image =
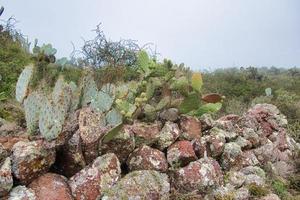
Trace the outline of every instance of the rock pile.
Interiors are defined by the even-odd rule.
[[[252,187],[265,187],[267,183],[267,174],[272,174],[283,178],[287,178],[298,170],[293,158],[300,147],[287,133],[285,128],[287,121],[275,106],[268,104],[258,104],[242,116],[229,115],[213,121],[209,115],[204,115],[199,119],[185,115],[179,116],[177,110],[173,108],[163,111],[159,116],[160,121],[149,123],[137,121],[123,126],[116,136],[109,140],[103,140],[103,136],[109,131],[106,127],[101,127],[100,117],[93,113],[87,108],[77,111],[66,123],[63,131],[56,141],[48,142],[36,137],[29,138],[22,135],[10,135],[0,134],[0,199],[19,200],[92,200],[101,199],[105,200],[116,199],[179,199],[183,197],[187,199],[224,199],[247,200],[255,197],[252,191]],[[259,199],[277,200],[278,196],[269,191]]]

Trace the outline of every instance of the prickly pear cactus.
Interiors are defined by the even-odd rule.
[[[63,126],[64,120],[64,118],[63,113],[51,102],[52,101],[46,100],[42,106],[39,118],[39,129],[41,134],[45,139],[49,141],[55,139],[61,132]]]
[[[101,91],[108,94],[112,97],[116,96],[115,95],[116,86],[115,85],[111,83],[108,83],[106,84],[101,87]]]
[[[52,99],[55,103],[58,102],[60,96],[63,91],[64,88],[66,84],[65,83],[63,76],[60,76],[57,80],[53,89],[52,95]]]
[[[80,97],[81,93],[80,90],[74,82],[70,82],[69,85],[70,90],[71,88],[72,95],[72,99],[70,107],[70,112],[73,112],[77,110],[79,106],[80,102]]]
[[[101,91],[98,91],[95,96],[92,98],[91,103],[91,107],[97,111],[103,113],[111,109],[112,105],[114,101],[113,97],[112,97],[107,93],[105,93]]]
[[[34,69],[34,66],[32,65],[28,65],[30,66],[26,66],[20,75],[17,82],[16,87],[16,100],[21,103],[22,103],[25,98],[26,98],[28,94],[30,79],[31,81],[33,73]]]
[[[32,92],[34,93],[29,94],[27,98],[24,101],[24,106],[25,116],[27,128],[27,133],[31,135],[33,135],[37,130],[39,126],[39,118],[42,106],[47,99],[46,98],[44,95],[37,92]]]
[[[122,116],[120,112],[113,108],[113,109],[109,111],[106,115],[106,120],[107,124],[113,127],[118,125],[122,123]]]

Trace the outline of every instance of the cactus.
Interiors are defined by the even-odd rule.
[[[133,115],[137,108],[137,106],[128,102],[128,101],[123,100],[119,99],[117,99],[116,102],[117,109],[121,112],[121,114],[128,118],[129,118]]]
[[[51,44],[42,44],[44,45],[40,48],[40,52],[41,52],[48,56],[54,56],[57,52],[58,51],[54,48],[53,48]]]
[[[194,90],[198,92],[200,92],[203,84],[202,76],[201,73],[194,73],[192,76],[191,81],[191,85]]]
[[[113,127],[117,125],[122,123],[122,116],[120,112],[115,109],[113,109],[109,111],[106,115],[106,120],[107,124]]]
[[[39,118],[42,106],[46,100],[46,97],[43,95],[37,92],[32,92],[34,93],[29,94],[27,98],[24,101],[24,106],[25,116],[27,127],[27,133],[31,135],[32,135],[37,131],[38,127]]]
[[[116,86],[115,85],[111,83],[106,83],[108,84],[103,85],[101,89],[101,91],[108,94],[112,97],[116,96],[115,95]]]
[[[16,87],[16,100],[21,103],[22,103],[25,98],[27,97],[29,89],[29,85],[30,81],[32,78],[34,67],[33,65],[28,65],[30,66],[26,66],[20,75],[17,82]]]
[[[272,96],[272,89],[270,88],[266,88],[265,91],[266,96]]]
[[[39,129],[41,134],[45,139],[49,141],[54,139],[58,137],[58,136],[61,132],[63,125],[64,121],[64,117],[63,115],[55,105],[51,101],[47,100],[46,100],[42,106],[39,118]]]
[[[114,101],[113,96],[112,98],[109,94],[102,92],[104,91],[98,91],[95,96],[92,98],[91,103],[91,107],[99,112],[103,113],[111,109],[112,105]]]
[[[142,71],[144,76],[147,77],[151,72],[150,68],[151,64],[148,54],[147,55],[146,51],[140,51],[138,54],[137,60],[137,64],[138,66]]]
[[[88,79],[85,83],[83,90],[82,105],[86,105],[90,103],[91,103],[92,99],[95,98],[98,92],[98,90],[95,82],[94,79],[90,78],[92,79]]]
[[[184,114],[188,113],[194,110],[198,109],[198,108],[200,104],[199,96],[198,94],[194,92],[194,93],[189,94],[189,96],[184,99],[179,108],[179,111]]]
[[[118,99],[122,99],[126,98],[127,94],[128,96],[129,90],[128,85],[126,84],[121,84],[123,85],[118,85],[120,86],[116,87],[116,98]]]
[[[69,88],[71,89],[72,95],[72,101],[70,107],[70,112],[74,112],[79,107],[80,99],[80,91],[76,84],[75,83],[71,81],[69,84]]]
[[[222,108],[222,104],[220,103],[208,103],[206,104],[205,104],[199,107],[197,110],[191,111],[192,112],[188,114],[190,115],[194,115],[193,116],[199,117],[206,113],[214,113],[218,111]]]
[[[155,120],[156,116],[156,111],[155,107],[151,106],[153,105],[148,104],[147,103],[144,107],[145,118],[149,121],[151,121]]]

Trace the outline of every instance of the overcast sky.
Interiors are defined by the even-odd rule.
[[[38,38],[41,43],[52,43],[58,50],[58,56],[69,56],[72,49],[71,41],[79,48],[82,44],[82,38],[91,39],[95,35],[91,31],[100,21],[107,37],[116,40],[121,38],[137,40],[140,45],[150,42],[155,44],[159,53],[164,57],[169,58],[178,63],[183,62],[195,70],[206,68],[241,66],[274,66],[287,67],[300,66],[300,0],[294,0],[53,0],[49,1],[33,0],[0,0],[0,4],[6,7],[1,19],[6,19],[12,15],[19,20],[17,27],[31,39]]]

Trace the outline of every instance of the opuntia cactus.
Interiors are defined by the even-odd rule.
[[[113,108],[113,109],[109,111],[106,115],[106,119],[107,125],[111,126],[113,127],[118,125],[122,123],[122,118],[123,118],[120,112]]]
[[[30,81],[32,78],[33,73],[34,69],[34,66],[32,65],[28,65],[30,66],[26,66],[20,75],[17,82],[16,87],[16,100],[21,103],[22,103],[25,98],[27,97],[29,89],[29,85]]]

